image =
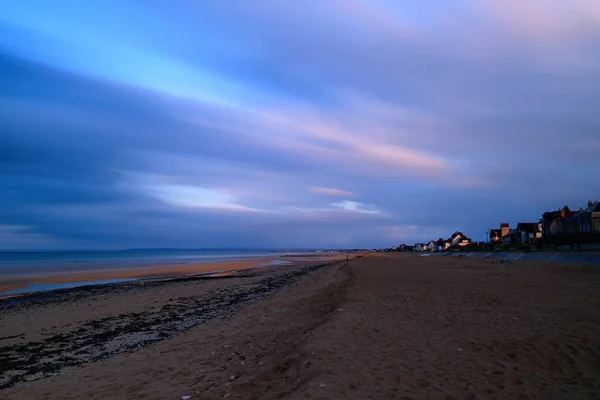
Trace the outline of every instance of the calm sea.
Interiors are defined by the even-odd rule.
[[[141,250],[104,251],[0,251],[0,276],[5,276],[44,272],[69,271],[87,269],[95,269],[105,267],[115,268],[137,266],[148,266],[174,263],[178,264],[211,262],[238,259],[251,259],[265,257],[276,257],[282,255],[302,254],[306,252],[286,252],[277,250],[253,249],[220,249],[198,250],[156,249],[143,249]]]

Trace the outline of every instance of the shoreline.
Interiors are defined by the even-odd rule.
[[[339,258],[298,265],[285,265],[277,268],[265,267],[232,270],[225,273],[206,276],[190,276],[167,280],[133,281],[122,284],[91,286],[29,294],[20,302],[12,302],[8,299],[0,300],[0,317],[3,321],[0,331],[0,357],[4,361],[0,367],[0,391],[23,381],[33,381],[56,374],[60,370],[71,366],[90,363],[173,337],[196,326],[211,320],[231,316],[246,305],[268,297],[289,287],[297,285],[298,280],[325,267],[342,263]]]
[[[248,258],[224,261],[210,261],[198,263],[168,263],[164,264],[123,266],[108,268],[80,269],[75,271],[68,270],[7,276],[0,276],[0,298],[10,296],[33,292],[66,288],[80,286],[126,282],[132,280],[167,279],[204,274],[221,273],[243,269],[293,264],[301,261],[305,256],[299,255],[283,259],[279,256],[254,258]],[[312,260],[319,258],[324,260],[336,257],[329,255],[320,257],[311,257]]]

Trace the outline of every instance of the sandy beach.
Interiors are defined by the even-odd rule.
[[[183,396],[204,399],[600,399],[600,271],[597,266],[577,264],[396,254],[372,255],[349,261],[316,262],[236,272],[220,279],[203,278],[164,282],[135,282],[98,288],[81,288],[16,304],[0,303],[0,381],[0,397],[8,399],[38,398],[51,399],[179,399]]]
[[[16,289],[25,289],[30,285],[47,285],[67,283],[147,278],[166,277],[174,277],[218,271],[226,272],[246,268],[253,268],[278,264],[291,264],[303,259],[301,256],[287,257],[274,256],[268,257],[223,261],[196,263],[165,263],[158,265],[150,265],[111,267],[101,267],[78,269],[74,270],[65,268],[55,267],[56,271],[45,273],[19,274],[4,277],[0,276],[0,297],[3,292]],[[318,259],[328,259],[336,256],[319,256]]]

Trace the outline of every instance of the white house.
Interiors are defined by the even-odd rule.
[[[450,241],[450,246],[453,247],[457,246],[462,247],[472,244],[472,240],[462,233],[463,232],[456,231],[451,237],[448,241],[449,243]]]
[[[438,251],[437,246],[435,241],[432,240],[427,244],[426,249],[429,251]]]

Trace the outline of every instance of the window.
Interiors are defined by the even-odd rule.
[[[600,231],[600,221],[596,221],[592,224],[594,224],[594,231]]]

